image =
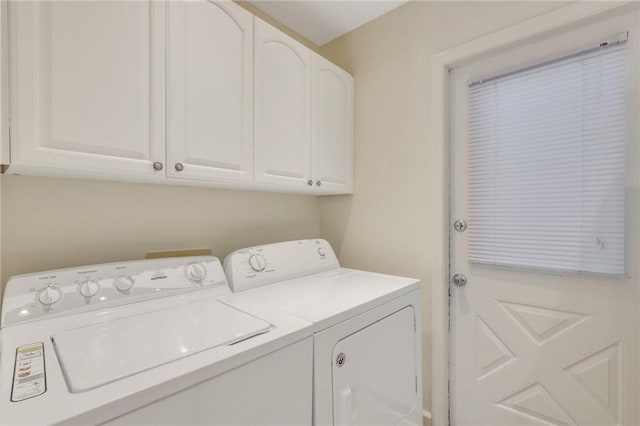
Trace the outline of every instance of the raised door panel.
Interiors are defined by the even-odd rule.
[[[314,55],[314,109],[313,132],[313,172],[315,189],[318,193],[329,194],[352,193],[353,189],[353,77],[322,57]]]
[[[168,98],[168,132],[167,157],[169,175],[182,178],[251,182],[253,177],[253,15],[231,2],[189,1],[173,1],[169,3]]]
[[[311,191],[311,187],[306,183],[311,179],[311,125],[312,69],[311,53],[307,48],[256,17],[255,25],[255,181],[274,189],[287,189],[297,191]]]
[[[59,174],[119,177],[136,176],[149,179],[162,178],[165,171],[154,170],[153,163],[164,159],[164,61],[163,54],[164,4],[152,1],[86,2],[10,2],[12,25],[11,60],[13,73],[12,90],[13,108],[11,166],[10,171],[18,172],[29,169],[37,173],[55,171]]]

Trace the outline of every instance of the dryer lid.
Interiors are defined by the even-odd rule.
[[[52,338],[63,371],[72,393],[82,392],[211,348],[231,344],[268,331],[272,327],[269,323],[215,300],[208,300],[105,322],[55,333]]]

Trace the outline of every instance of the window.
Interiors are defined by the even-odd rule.
[[[475,263],[620,275],[625,273],[625,196],[626,56],[624,40],[469,85],[469,196],[469,261]]]

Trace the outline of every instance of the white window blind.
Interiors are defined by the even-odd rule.
[[[469,261],[475,263],[620,275],[625,273],[625,192],[626,60],[625,43],[602,48],[470,85],[469,89],[468,188],[469,223]]]

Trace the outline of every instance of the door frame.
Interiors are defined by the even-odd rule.
[[[601,2],[579,1],[509,27],[435,54],[430,58],[430,115],[429,119],[430,129],[430,178],[434,185],[434,217],[432,227],[434,261],[431,277],[432,304],[431,309],[431,410],[432,424],[436,426],[444,426],[449,424],[449,285],[449,143],[449,108],[450,96],[449,77],[451,69],[465,65],[479,59],[484,56],[541,39],[549,34],[586,21],[616,15],[621,8],[631,5],[633,1],[613,2]]]

